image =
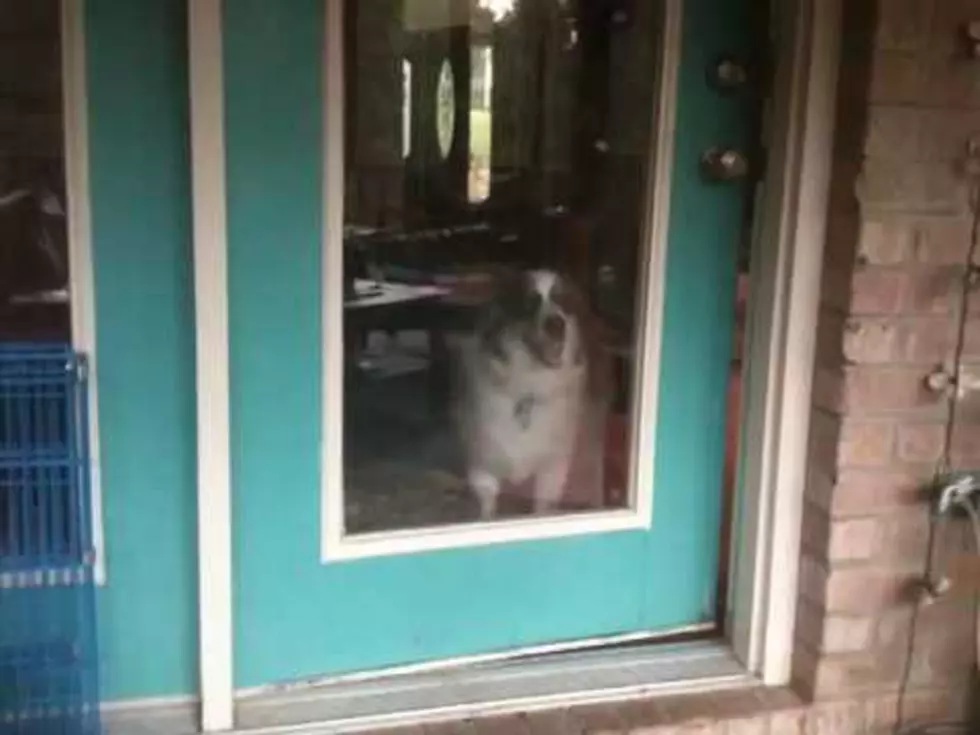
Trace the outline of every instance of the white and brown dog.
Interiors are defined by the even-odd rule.
[[[461,347],[461,389],[456,411],[465,455],[468,485],[479,501],[483,519],[494,517],[502,488],[531,482],[534,509],[537,514],[557,508],[567,494],[592,496],[602,492],[602,443],[607,397],[599,359],[592,357],[596,344],[589,338],[590,324],[583,300],[568,279],[551,270],[534,270],[501,276],[471,339]]]

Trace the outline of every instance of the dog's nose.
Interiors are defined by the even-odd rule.
[[[566,325],[565,319],[561,315],[555,314],[551,314],[545,317],[542,326],[543,330],[548,337],[557,340],[563,339],[565,335]]]

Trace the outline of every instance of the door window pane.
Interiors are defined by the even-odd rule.
[[[344,223],[344,431],[345,527],[348,533],[422,527],[620,508],[628,506],[629,434],[637,331],[638,273],[644,261],[641,239],[654,105],[656,4],[611,4],[597,0],[348,0],[345,5],[345,89],[347,106]]]

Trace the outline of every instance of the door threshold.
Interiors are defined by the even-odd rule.
[[[644,697],[654,693],[684,693],[700,690],[742,686],[754,682],[722,640],[600,649],[358,681],[348,681],[304,689],[241,698],[236,705],[236,734],[263,735],[351,733],[378,728],[595,703]]]
[[[236,700],[235,729],[226,735],[321,735],[358,732],[430,722],[437,722],[635,699],[644,697],[743,687],[758,683],[735,657],[726,641],[718,639],[673,643],[624,644],[571,652],[551,653],[408,673],[388,674],[367,679],[349,679],[256,693],[240,692]],[[199,702],[189,699],[126,702],[102,707],[105,735],[189,735],[199,732]]]
[[[503,651],[455,657],[336,675],[280,682],[237,691],[236,699],[240,701],[255,697],[292,692],[304,692],[341,684],[395,678],[475,666],[532,660],[547,656],[563,656],[567,654],[604,649],[688,642],[695,639],[705,639],[717,631],[717,624],[709,621],[657,631],[646,631],[604,636],[523,647]]]

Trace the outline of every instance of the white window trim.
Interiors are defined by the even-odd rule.
[[[323,211],[321,295],[322,299],[322,339],[321,560],[323,564],[352,559],[650,528],[653,514],[656,416],[659,393],[660,358],[667,233],[672,173],[682,6],[677,0],[665,3],[657,84],[657,105],[652,142],[653,172],[647,185],[643,265],[640,271],[637,312],[641,326],[637,338],[637,368],[633,374],[627,507],[562,516],[481,522],[415,529],[349,534],[344,531],[343,424],[343,298],[344,104],[343,0],[325,0]]]
[[[84,17],[84,3],[74,0],[61,0],[61,34],[64,144],[67,208],[70,301],[72,342],[75,349],[87,357],[88,377],[91,521],[95,554],[95,582],[102,586],[106,580],[106,566],[100,450],[97,352],[94,271],[90,204],[87,74]]]

